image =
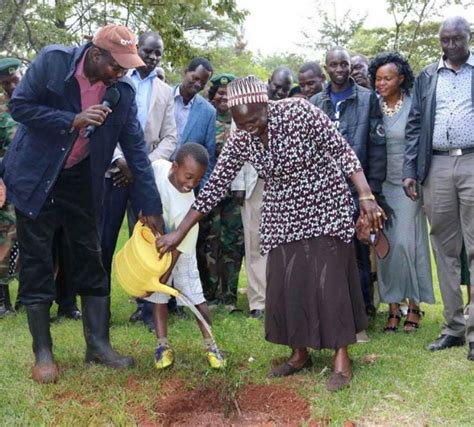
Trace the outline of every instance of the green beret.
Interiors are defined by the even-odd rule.
[[[0,77],[10,76],[11,75],[15,73],[21,65],[21,61],[19,59],[13,58],[1,58],[0,61]]]
[[[236,77],[232,74],[226,73],[222,73],[214,76],[210,81],[211,85],[214,86],[221,86],[226,85],[232,81],[236,79]]]

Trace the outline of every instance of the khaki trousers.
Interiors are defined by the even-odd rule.
[[[435,257],[440,288],[444,306],[444,314],[445,322],[442,327],[442,334],[460,337],[467,333],[467,338],[470,342],[474,342],[474,300],[471,292],[470,315],[467,325],[463,315],[463,305],[462,292],[460,287],[461,273],[461,267],[460,260],[463,237],[465,243],[470,273],[474,278],[474,153],[456,157],[433,155],[429,173],[423,187],[423,191],[426,213],[431,226],[430,236]]]
[[[266,279],[266,270],[267,256],[260,255],[260,237],[259,230],[261,219],[261,212],[263,201],[263,194],[264,180],[259,178],[251,196],[245,200],[243,207],[241,209],[244,232],[245,256],[245,263],[246,267],[248,288],[247,293],[250,310],[265,310]]]

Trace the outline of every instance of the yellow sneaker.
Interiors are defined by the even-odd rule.
[[[174,354],[172,350],[172,349],[167,346],[161,345],[160,345],[156,348],[155,353],[155,365],[156,369],[164,369],[170,366],[174,363]]]
[[[214,369],[221,369],[225,368],[226,364],[226,361],[224,355],[220,352],[216,346],[212,346],[208,352],[207,351],[207,356],[208,362],[211,368]]]

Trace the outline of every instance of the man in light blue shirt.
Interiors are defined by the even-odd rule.
[[[212,75],[213,69],[208,60],[204,58],[194,58],[190,63],[186,69],[182,83],[174,89],[175,117],[177,127],[178,139],[177,148],[188,142],[193,142],[204,146],[208,152],[209,158],[209,162],[207,171],[199,186],[199,190],[206,183],[215,165],[216,112],[213,106],[207,100],[198,94],[205,86]]]

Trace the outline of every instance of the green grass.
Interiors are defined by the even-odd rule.
[[[310,404],[312,417],[338,426],[348,419],[360,425],[441,425],[464,426],[474,425],[474,363],[466,361],[467,347],[452,349],[433,354],[425,350],[425,346],[438,335],[442,317],[442,305],[438,294],[438,304],[422,307],[427,312],[419,332],[409,335],[401,333],[388,336],[381,333],[385,320],[385,313],[380,313],[369,329],[370,343],[355,345],[351,349],[355,377],[350,388],[334,394],[327,393],[324,386],[328,376],[332,353],[328,351],[311,353],[315,367],[311,371],[283,380],[268,380],[266,376],[271,361],[289,354],[286,348],[268,343],[264,340],[263,321],[247,318],[247,302],[244,295],[239,295],[239,307],[245,311],[241,314],[229,315],[220,309],[214,312],[214,332],[220,346],[228,355],[228,366],[225,372],[211,372],[205,361],[202,342],[194,319],[171,319],[169,336],[176,353],[176,365],[171,371],[157,372],[152,365],[156,339],[143,326],[128,324],[128,318],[134,308],[120,287],[114,282],[112,294],[112,320],[111,335],[115,348],[136,358],[136,366],[130,370],[118,372],[99,366],[88,366],[83,363],[84,345],[81,322],[63,321],[52,325],[55,356],[61,368],[60,382],[52,385],[39,385],[30,380],[30,369],[33,359],[25,313],[0,320],[0,425],[135,425],[140,423],[137,408],[152,422],[158,420],[154,405],[164,383],[174,378],[182,379],[188,387],[221,384],[223,393],[234,394],[243,384],[254,383],[293,385]],[[245,274],[241,278],[241,286],[245,286]],[[15,283],[12,287],[14,295],[17,287]]]

